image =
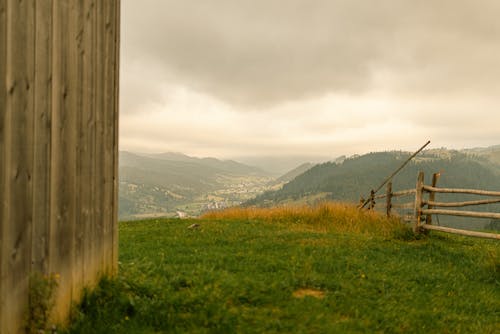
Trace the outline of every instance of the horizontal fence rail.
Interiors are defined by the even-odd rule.
[[[500,213],[481,212],[469,211],[450,210],[434,209],[424,209],[419,211],[422,213],[420,214],[425,215],[446,215],[466,217],[479,218],[483,218],[500,219]]]
[[[500,192],[496,191],[477,190],[473,189],[460,189],[444,188],[440,188],[429,186],[424,185],[422,189],[428,192],[443,193],[450,193],[471,194],[476,195],[493,196],[500,197]]]
[[[500,203],[500,199],[496,199],[492,200],[479,200],[475,201],[453,202],[445,202],[425,201],[423,202],[424,204],[435,207],[462,207],[480,205],[491,204]]]
[[[500,240],[500,234],[488,233],[484,232],[470,231],[439,226],[430,225],[428,224],[424,224],[421,228],[428,230],[433,230],[450,233],[462,235],[469,236],[484,238],[495,239]]]
[[[396,209],[414,209],[414,202],[410,202],[406,203],[400,204],[395,203],[391,205],[391,208]]]
[[[392,197],[399,197],[413,195],[417,192],[416,191],[415,189],[410,189],[408,190],[404,190],[392,193]]]

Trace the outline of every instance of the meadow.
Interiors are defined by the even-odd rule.
[[[395,219],[388,219],[373,213],[361,212],[348,205],[327,203],[314,207],[259,209],[232,209],[208,214],[201,218],[192,220],[160,219],[120,223],[120,272],[116,278],[104,279],[95,291],[86,294],[81,304],[74,312],[72,325],[67,333],[416,333],[498,333],[500,326],[500,248],[496,240],[483,240],[435,233],[416,237],[410,229]]]

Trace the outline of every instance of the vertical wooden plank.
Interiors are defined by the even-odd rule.
[[[114,190],[113,211],[113,260],[113,272],[115,275],[118,271],[118,253],[119,249],[118,234],[118,204],[119,168],[119,109],[119,93],[120,71],[120,41],[121,31],[120,0],[115,0],[115,35],[114,54],[115,62],[114,75],[115,73],[114,82],[114,96],[115,100],[114,109],[114,143],[113,147],[114,153],[114,170],[113,174],[114,179],[113,192]]]
[[[391,216],[392,200],[392,182],[388,182],[386,192],[386,213],[387,217],[389,217]]]
[[[105,60],[104,56],[105,48],[105,1],[97,1],[95,7],[96,23],[95,49],[96,59],[95,82],[94,86],[95,90],[95,120],[96,124],[95,135],[95,143],[94,160],[95,164],[94,171],[95,171],[94,178],[94,202],[93,204],[95,217],[93,234],[94,242],[94,265],[99,274],[102,274],[104,257],[103,258],[104,241],[103,237],[104,231],[104,193],[103,188],[105,184],[104,175],[104,171],[106,167],[104,163],[105,150],[104,146],[105,138],[104,134],[105,128],[105,119],[104,115],[105,111],[105,101],[104,82],[105,78],[104,65]]]
[[[112,274],[113,270],[113,246],[115,210],[115,110],[115,80],[116,76],[115,72],[117,67],[116,60],[116,15],[116,1],[107,1],[105,4],[105,20],[104,24],[105,30],[104,71],[105,75],[104,80],[104,90],[105,94],[104,107],[104,145],[105,149],[104,156],[104,219],[103,223],[104,233],[104,273],[108,274]]]
[[[53,12],[53,81],[52,102],[53,112],[52,127],[51,160],[52,164],[51,175],[51,217],[52,223],[50,255],[52,271],[60,274],[59,288],[56,297],[55,320],[64,321],[71,304],[72,282],[72,262],[74,255],[74,232],[76,216],[76,120],[77,71],[76,56],[76,1],[54,1]]]
[[[422,200],[423,196],[424,172],[419,172],[417,179],[416,186],[415,204],[415,208],[414,210],[416,221],[415,219],[415,224],[414,229],[415,233],[420,233],[421,217]]]
[[[375,204],[375,198],[374,200],[375,195],[375,191],[373,190],[371,190],[370,195],[370,204],[369,208],[370,210],[374,210]]]
[[[436,187],[438,180],[440,176],[440,173],[435,173],[433,174],[432,183],[432,187]],[[432,215],[427,215],[426,218],[426,224],[432,225]],[[429,196],[429,201],[435,201],[436,192],[431,192]],[[428,205],[428,209],[432,209],[433,207],[432,205]]]
[[[94,186],[95,158],[94,154],[95,150],[95,101],[94,103],[95,94],[94,90],[95,66],[94,40],[95,36],[95,0],[85,0],[83,3],[83,13],[84,15],[82,43],[82,60],[83,64],[82,69],[82,100],[81,133],[80,140],[81,150],[79,159],[82,172],[81,176],[82,180],[80,185],[81,207],[81,216],[80,226],[83,230],[82,250],[83,282],[84,286],[92,286],[95,282],[95,271],[93,259],[94,240],[93,235],[93,224],[95,221],[93,206]]]
[[[73,89],[76,95],[75,98],[74,112],[76,117],[76,129],[75,148],[76,154],[75,169],[75,184],[76,190],[74,195],[76,208],[73,235],[74,242],[73,247],[72,272],[72,299],[76,300],[80,299],[84,280],[83,275],[84,255],[83,257],[85,227],[88,214],[86,205],[87,185],[84,179],[85,169],[87,163],[84,156],[85,148],[85,142],[87,130],[85,122],[85,92],[87,88],[84,82],[85,62],[85,56],[84,37],[86,33],[85,18],[85,0],[80,0],[76,2],[71,16],[75,23],[74,38],[72,47],[74,48],[73,53],[74,57],[73,64],[76,70],[76,81],[72,81]]]
[[[39,272],[48,273],[49,267],[48,261],[49,257],[50,227],[50,183],[51,125],[51,103],[52,81],[52,0],[46,0],[36,2],[36,19],[35,70],[34,137],[35,137],[34,148],[33,197],[33,224],[32,269]]]
[[[4,235],[3,230],[5,229],[7,221],[4,216],[4,207],[7,201],[7,192],[4,186],[5,184],[5,165],[6,160],[5,153],[6,148],[5,137],[6,130],[5,125],[7,112],[6,109],[6,68],[7,49],[6,26],[6,22],[7,0],[0,0],[0,162],[0,245],[0,333],[6,333],[6,327],[5,325],[7,320],[4,319],[4,311],[6,307],[6,298],[3,287],[4,273],[3,269],[6,256],[3,245],[4,245]]]
[[[7,1],[7,28],[6,69],[5,73],[7,92],[5,99],[5,141],[4,164],[5,171],[4,190],[7,196],[4,200],[5,208],[2,219],[8,223],[3,226],[3,240],[1,253],[6,257],[2,263],[3,299],[8,303],[2,310],[3,316],[2,333],[21,333],[28,301],[29,279],[31,259],[32,206],[28,205],[32,202],[33,146],[33,135],[34,47],[34,11],[35,3],[31,1]]]
[[[112,218],[112,173],[111,175],[113,159],[114,155],[112,151],[112,129],[113,125],[110,125],[110,115],[113,115],[114,95],[110,91],[113,87],[114,76],[112,64],[112,56],[114,52],[114,47],[112,35],[112,27],[114,30],[114,25],[112,25],[111,10],[112,1],[104,2],[104,23],[104,46],[103,55],[104,59],[103,68],[104,75],[103,82],[104,92],[103,111],[104,131],[103,144],[104,148],[103,163],[104,168],[103,171],[103,197],[104,201],[103,220],[103,273],[108,274],[112,255],[112,232],[110,223]]]

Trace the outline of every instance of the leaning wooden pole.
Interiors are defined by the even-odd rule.
[[[407,159],[402,165],[385,180],[375,191],[374,189],[374,193],[376,193],[390,181],[397,174],[417,155],[431,143],[431,141],[427,141],[427,143],[425,144],[418,150]],[[370,199],[366,199],[363,204],[360,205],[359,209],[361,209],[365,207],[370,201]]]

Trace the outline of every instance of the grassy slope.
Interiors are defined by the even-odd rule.
[[[290,215],[283,220],[276,219],[271,223],[264,217],[251,216],[245,219],[161,220],[120,223],[120,277],[112,281],[104,281],[95,293],[86,297],[70,333],[156,333],[160,332],[239,333],[287,332],[306,333],[382,332],[429,333],[492,333],[500,327],[500,251],[497,242],[434,234],[422,240],[408,240],[408,234],[398,229],[393,234],[377,233],[371,228],[354,231],[343,231]],[[302,289],[305,294],[318,295],[299,298],[293,295]],[[186,227],[195,222],[201,226],[193,230]]]

